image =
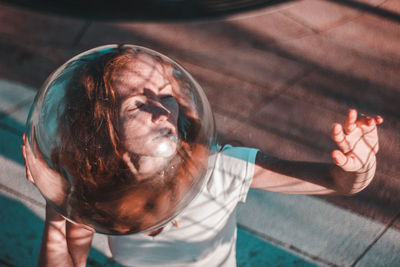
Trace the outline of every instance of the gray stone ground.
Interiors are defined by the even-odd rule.
[[[213,107],[221,142],[233,142],[262,149],[267,153],[288,159],[330,161],[330,152],[336,145],[329,139],[333,122],[343,122],[348,108],[356,108],[366,114],[381,114],[386,121],[380,128],[380,149],[376,178],[366,190],[353,197],[319,197],[286,195],[256,191],[250,191],[247,203],[239,208],[238,214],[240,227],[237,254],[238,266],[400,266],[400,144],[400,0],[343,0],[339,1],[305,0],[287,3],[224,19],[181,23],[106,22],[67,18],[25,10],[0,3],[0,249],[0,266],[30,266],[36,263],[43,222],[44,201],[36,189],[25,180],[23,163],[19,149],[26,116],[36,91],[50,72],[72,56],[95,46],[112,43],[131,43],[148,47],[169,55],[185,66],[202,85]],[[87,266],[118,266],[111,259],[103,236],[97,235]]]

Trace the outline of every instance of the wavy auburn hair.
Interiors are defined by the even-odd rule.
[[[136,60],[139,54],[147,52],[127,47],[121,46],[117,49],[113,49],[103,54],[79,59],[78,66],[67,86],[64,110],[60,111],[57,132],[57,144],[51,155],[52,166],[71,182],[72,186],[69,193],[69,206],[74,208],[66,215],[78,222],[90,224],[101,231],[106,232],[116,233],[138,231],[144,227],[143,222],[136,225],[127,225],[133,221],[116,214],[117,207],[112,208],[106,207],[105,203],[112,203],[119,197],[108,192],[126,192],[135,187],[134,191],[138,193],[141,187],[150,195],[153,181],[137,181],[122,158],[125,150],[121,142],[118,129],[119,111],[116,94],[111,83],[113,77],[117,74],[119,69],[129,62]],[[183,164],[166,180],[169,187],[174,187],[178,183],[183,183],[182,179],[172,179],[177,176],[190,176],[194,169],[198,169],[190,159],[195,150],[204,155],[204,149],[198,150],[198,144],[206,142],[206,137],[202,136],[200,129],[200,122],[196,114],[191,108],[194,104],[192,98],[180,88],[186,85],[174,78],[173,66],[159,58],[155,57],[156,61],[163,67],[164,71],[173,87],[173,92],[179,106],[178,126],[181,143],[176,156],[185,159]],[[190,187],[194,176],[183,181]],[[155,191],[153,196],[148,198],[157,197]]]

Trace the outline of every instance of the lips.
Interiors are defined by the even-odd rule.
[[[159,134],[154,138],[153,139],[153,140],[157,140],[165,137],[169,138],[171,141],[176,142],[178,138],[174,130],[170,128],[163,128],[159,130]]]

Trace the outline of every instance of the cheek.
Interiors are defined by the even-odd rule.
[[[148,127],[146,127],[145,120],[144,116],[137,116],[129,115],[127,116],[126,116],[120,120],[119,129],[122,136],[121,136],[123,141],[130,140],[128,141],[133,141],[144,137],[148,131]]]

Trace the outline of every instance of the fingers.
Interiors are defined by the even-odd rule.
[[[27,147],[25,143],[25,133],[23,133],[22,136],[23,145],[21,147],[21,151],[22,153],[25,166],[26,173],[26,177],[31,183],[35,183],[32,175],[28,167],[27,162],[26,147]]]
[[[346,136],[344,132],[341,124],[336,123],[333,128],[333,134],[332,138],[343,152],[346,153],[350,151],[350,147],[349,143],[346,139]]]
[[[26,157],[25,146],[21,146],[22,154],[24,155],[24,159],[25,167],[26,175],[27,181],[28,179],[31,183],[35,183],[32,175],[29,169],[27,164]]]
[[[361,118],[357,121],[356,120],[356,124],[362,125],[371,126],[379,125],[383,123],[383,118],[380,116],[379,115],[371,117],[372,116],[367,116],[363,114],[361,114]]]
[[[375,116],[374,119],[376,124],[379,125],[383,123],[384,119],[382,117],[378,115],[379,116]]]
[[[377,128],[376,126],[383,123],[383,118],[380,116],[366,116],[360,113],[359,119],[356,109],[351,109],[348,113],[344,127],[337,123],[333,126],[333,139],[337,144],[340,150],[336,150],[332,152],[332,157],[336,164],[346,171],[355,171],[362,167],[365,162],[369,160],[369,155],[377,153],[379,148],[378,141]]]
[[[366,123],[370,126],[374,126],[379,125],[383,123],[383,118],[380,116],[376,116],[372,117],[368,117],[368,122]]]
[[[21,150],[25,165],[26,165],[26,150],[25,137],[25,133],[23,133],[22,136],[22,141],[23,145],[21,146]]]
[[[377,129],[377,125],[382,124],[383,122],[383,118],[379,116],[371,117],[362,115],[364,116],[356,122],[357,126],[361,131],[360,135],[359,137],[356,133],[355,137],[356,136],[363,139],[371,148],[375,146],[374,150],[376,154],[378,149],[376,145],[378,141]]]
[[[352,156],[346,156],[343,152],[338,150],[334,150],[331,155],[336,165],[342,168],[343,170],[348,171],[354,171],[360,168],[360,162],[358,162],[356,158]]]
[[[345,165],[347,160],[346,156],[340,151],[338,150],[334,150],[333,152],[332,150],[332,155],[331,155],[333,159],[334,160],[336,165],[341,166]]]
[[[383,123],[383,118],[380,116],[367,116],[363,114],[359,114],[359,118],[357,118],[358,116],[357,111],[354,109],[350,109],[346,120],[344,128],[345,128],[345,135],[346,137],[350,136],[355,137],[357,138],[370,133],[375,134],[377,133],[373,131],[376,130],[376,126]],[[362,130],[360,131],[357,130]]]
[[[333,139],[337,144],[344,154],[346,154],[350,152],[358,142],[361,138],[369,144],[376,154],[378,149],[377,142],[376,125],[383,123],[383,118],[380,116],[375,116],[371,117],[360,114],[360,118],[358,118],[358,112],[354,109],[350,109],[348,113],[344,127],[340,124],[336,123],[333,128]]]
[[[347,134],[351,133],[356,127],[357,115],[357,111],[354,109],[350,109],[348,113],[348,115],[345,124],[345,129]]]

